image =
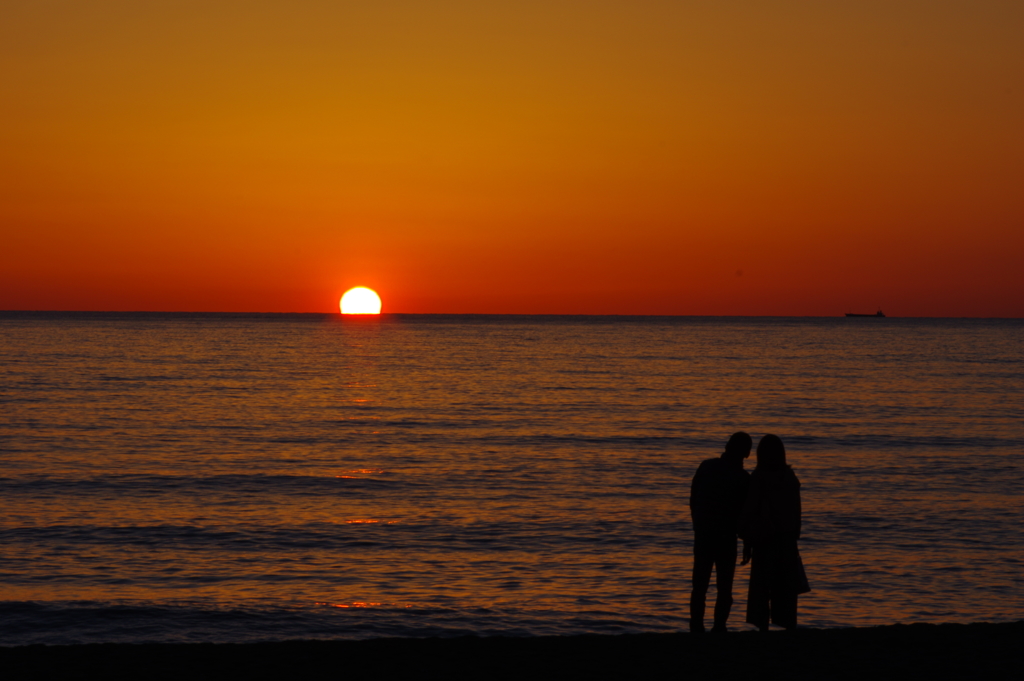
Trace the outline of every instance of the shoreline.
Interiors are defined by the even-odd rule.
[[[86,678],[195,680],[200,679],[390,678],[539,679],[744,679],[767,678],[808,679],[897,679],[1016,678],[1024,666],[1024,620],[1010,623],[918,624],[842,629],[801,629],[791,632],[732,632],[724,635],[658,634],[588,635],[556,637],[481,637],[345,640],[301,640],[255,643],[120,643],[0,647],[0,665],[6,679]]]

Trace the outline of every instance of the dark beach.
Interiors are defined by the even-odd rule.
[[[853,629],[799,630],[792,632],[737,632],[721,635],[662,634],[520,638],[380,639],[360,641],[295,641],[243,644],[112,644],[8,647],[0,649],[0,665],[7,679],[93,678],[122,679],[329,678],[608,679],[732,679],[737,678],[838,679],[921,679],[1016,678],[1024,667],[1024,621],[998,624],[915,624]]]

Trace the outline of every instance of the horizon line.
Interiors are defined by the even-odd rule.
[[[441,316],[538,317],[654,317],[677,318],[681,317],[702,318],[751,318],[830,319],[846,318],[846,312],[833,315],[791,315],[697,314],[669,314],[659,313],[641,314],[619,313],[503,313],[481,312],[382,312],[378,314],[344,314],[340,312],[292,312],[270,311],[198,311],[176,310],[52,310],[2,309],[0,315],[17,314],[55,314],[152,315],[164,314],[175,315],[308,315],[339,317],[373,318],[393,315],[398,316]],[[990,320],[1016,320],[1024,317],[941,316],[887,315],[884,319],[967,319]],[[878,319],[871,314],[863,319]]]

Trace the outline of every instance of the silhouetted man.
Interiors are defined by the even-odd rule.
[[[746,499],[750,481],[749,473],[743,469],[743,460],[749,456],[752,445],[751,437],[746,432],[737,432],[731,436],[722,455],[702,462],[692,480],[689,502],[694,530],[694,557],[690,606],[690,632],[703,632],[706,595],[713,566],[715,570],[717,595],[714,614],[713,632],[724,632],[732,603],[732,588],[737,556],[737,527],[740,513]]]

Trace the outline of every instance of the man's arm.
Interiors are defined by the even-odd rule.
[[[691,513],[697,504],[695,501],[699,493],[701,473],[701,468],[698,468],[692,479],[691,483],[689,501],[689,506],[691,509]]]
[[[691,481],[689,504],[694,530],[700,524],[706,511],[706,503],[704,499],[705,486],[704,477],[704,467],[703,462],[698,468]]]

